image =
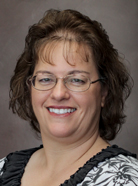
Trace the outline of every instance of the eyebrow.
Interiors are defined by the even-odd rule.
[[[90,75],[90,72],[85,71],[81,70],[71,70],[73,71],[69,71],[67,75],[69,75],[79,73],[84,73]],[[41,73],[53,74],[54,75],[53,73],[49,71],[44,71],[46,70],[42,71],[44,70],[40,70],[36,72],[36,74]]]
[[[44,70],[40,70],[38,71],[34,74],[43,73],[54,74],[49,71],[44,71],[46,70],[42,71]]]
[[[72,71],[71,71],[67,74],[71,75],[70,74],[80,73],[91,74],[89,72],[81,70],[82,71],[78,70],[74,70]]]

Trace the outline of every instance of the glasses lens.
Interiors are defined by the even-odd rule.
[[[79,91],[77,92],[81,91],[84,91],[88,89],[90,84],[89,79],[85,76],[81,74],[77,74],[75,75],[66,77],[65,80],[65,84],[67,88],[73,91]]]
[[[48,90],[54,87],[56,83],[56,79],[55,76],[49,74],[43,73],[42,74],[38,74],[32,78],[32,85],[33,85],[35,89],[40,90]]]

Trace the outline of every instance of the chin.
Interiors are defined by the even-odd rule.
[[[61,126],[54,126],[56,127],[49,128],[49,129],[48,133],[52,136],[56,138],[67,138],[72,137],[75,132],[74,130],[68,129],[70,128],[63,126],[65,127]]]
[[[60,130],[62,131],[57,130],[59,131],[51,131],[51,135],[57,138],[67,138],[72,136],[72,132],[66,131]]]

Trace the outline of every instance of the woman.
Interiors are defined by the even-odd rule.
[[[110,42],[108,36],[100,23],[91,20],[77,11],[71,10],[57,11],[59,10],[49,10],[39,22],[31,27],[26,38],[25,48],[17,63],[14,74],[11,80],[10,105],[14,113],[16,113],[22,118],[29,121],[34,130],[41,134],[43,145],[39,147],[9,154],[8,156],[1,161],[1,171],[0,182],[2,186],[20,186],[40,186],[75,185],[80,186],[91,185],[138,185],[138,161],[135,155],[114,145],[111,147],[108,141],[113,140],[124,122],[125,117],[124,112],[124,101],[129,96],[131,89],[130,77],[116,50]]]

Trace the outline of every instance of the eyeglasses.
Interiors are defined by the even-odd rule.
[[[103,78],[100,78],[94,81],[90,81],[90,79],[83,74],[81,73],[74,74],[72,75],[68,75],[64,77],[59,77],[58,79],[55,75],[46,73],[38,73],[37,75],[28,78],[27,83],[28,85],[28,81],[30,81],[32,85],[36,90],[43,91],[49,90],[53,88],[57,84],[58,80],[59,79],[63,79],[64,84],[66,88],[72,91],[77,92],[81,92],[85,91],[89,89],[91,84],[95,83],[99,81],[103,80]]]

